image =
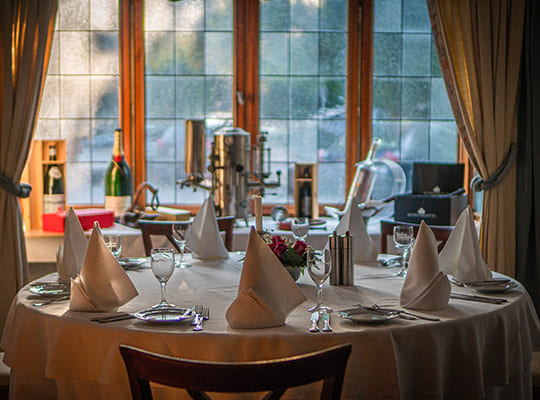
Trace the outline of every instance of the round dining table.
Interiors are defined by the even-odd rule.
[[[192,268],[176,269],[167,286],[167,300],[179,307],[201,304],[210,308],[210,314],[201,331],[194,331],[188,321],[166,324],[130,319],[108,323],[96,323],[92,318],[112,314],[69,311],[69,300],[53,302],[39,307],[33,304],[42,301],[29,291],[30,284],[19,291],[11,306],[1,343],[5,351],[4,361],[11,368],[10,397],[17,399],[130,399],[127,375],[118,349],[121,343],[164,354],[199,360],[236,361],[269,359],[304,353],[343,343],[352,343],[352,352],[348,362],[343,390],[343,399],[532,399],[530,366],[533,350],[540,347],[540,324],[528,293],[519,283],[513,290],[486,296],[505,299],[505,303],[495,304],[452,298],[446,308],[436,311],[408,311],[437,321],[420,318],[399,318],[367,324],[354,322],[340,317],[337,311],[356,305],[375,305],[399,309],[399,299],[403,278],[393,276],[395,269],[374,265],[355,265],[355,286],[323,286],[323,301],[335,309],[331,317],[333,332],[310,333],[310,308],[316,301],[316,287],[305,273],[297,283],[307,299],[290,313],[284,326],[261,329],[231,329],[225,317],[226,310],[236,297],[242,268],[242,253],[231,252],[228,260],[204,261],[188,258]],[[147,308],[160,301],[160,285],[147,264],[127,271],[139,294],[117,311],[132,313]],[[296,388],[287,392],[285,398],[314,399],[321,385],[315,384]],[[185,392],[155,385],[153,389],[156,399],[188,398]],[[453,286],[452,293],[478,295],[469,288]],[[49,274],[39,281],[55,281],[57,275]],[[223,395],[216,398],[254,398]]]

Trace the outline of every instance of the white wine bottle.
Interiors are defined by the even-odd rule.
[[[105,175],[105,209],[113,211],[116,219],[119,219],[131,205],[132,199],[132,180],[131,171],[124,155],[122,131],[116,128],[115,133],[112,157]]]
[[[64,178],[61,167],[54,161],[57,161],[56,145],[52,144],[49,147],[49,162],[44,175],[43,194],[43,214],[50,214],[65,210],[65,197]]]

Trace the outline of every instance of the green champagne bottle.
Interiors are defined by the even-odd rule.
[[[49,162],[44,175],[43,194],[43,213],[46,214],[54,213],[65,210],[65,190],[62,170],[59,165],[55,162],[57,159],[56,146],[52,143],[49,147]]]
[[[116,129],[115,133],[112,157],[105,175],[105,209],[113,211],[116,219],[119,219],[131,205],[132,199],[132,178],[130,168],[125,158],[124,154],[122,133],[121,129]]]

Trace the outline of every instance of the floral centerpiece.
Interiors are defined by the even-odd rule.
[[[268,232],[263,232],[261,236],[291,275],[295,281],[297,280],[303,272],[307,264],[307,260],[308,250],[312,248],[301,240],[293,240],[277,235],[273,235]]]

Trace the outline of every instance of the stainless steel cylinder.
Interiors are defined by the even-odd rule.
[[[213,156],[214,160],[214,199],[218,216],[234,215],[238,218],[245,218],[247,215],[249,190],[248,185],[248,178],[250,166],[250,137],[249,133],[239,128],[225,128],[218,131],[214,134]]]
[[[205,172],[205,120],[185,120],[185,169],[186,177],[195,176],[203,176]]]

